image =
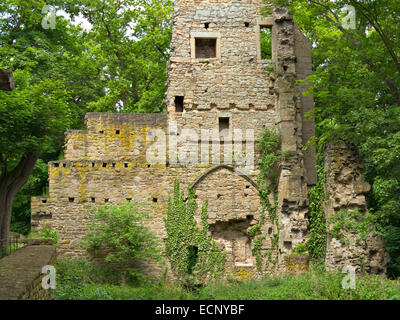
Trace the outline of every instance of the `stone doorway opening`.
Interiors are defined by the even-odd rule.
[[[227,256],[227,269],[233,269],[236,267],[251,267],[255,266],[255,260],[252,254],[252,238],[247,231],[252,224],[253,215],[249,215],[246,219],[234,219],[226,221],[217,221],[209,226],[209,228],[212,237],[219,246],[225,249]]]

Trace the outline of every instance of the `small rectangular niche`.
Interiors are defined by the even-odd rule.
[[[68,198],[69,202],[74,202],[75,198],[74,197],[70,197]]]
[[[184,96],[175,96],[175,112],[183,112],[184,106]]]
[[[271,60],[272,58],[272,27],[270,26],[266,26],[260,25],[260,54],[261,60]]]
[[[217,56],[217,39],[215,38],[196,38],[195,41],[195,57],[198,59],[216,58]]]
[[[95,197],[91,197],[91,202],[94,203],[95,203]]]
[[[229,130],[229,119],[231,118],[227,117],[219,117],[219,132],[222,133],[225,131],[223,130]]]

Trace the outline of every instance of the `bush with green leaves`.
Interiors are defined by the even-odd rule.
[[[67,258],[57,260],[56,269],[56,288],[53,294],[53,298],[57,300],[132,300],[171,299],[191,299],[194,297],[178,286],[173,284],[167,285],[163,282],[151,282],[147,279],[142,279],[142,281],[121,286],[120,283],[120,274],[110,266],[94,264],[82,258],[75,259]]]
[[[142,275],[133,265],[144,258],[162,264],[160,243],[158,238],[145,226],[145,221],[150,219],[149,215],[143,211],[139,210],[137,205],[129,202],[121,205],[107,205],[101,206],[90,213],[89,222],[89,229],[82,243],[82,247],[95,254],[100,254],[105,256],[104,260],[121,272],[121,282],[125,283],[127,274],[133,277],[142,277]]]

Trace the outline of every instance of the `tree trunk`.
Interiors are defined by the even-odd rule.
[[[12,206],[13,201],[16,194],[19,190],[27,181],[39,156],[38,154],[30,154],[23,157],[18,164],[13,170],[8,172],[4,170],[0,178],[0,246],[3,246],[3,250],[8,248],[9,235],[11,218]]]
[[[13,75],[11,70],[6,70],[0,69],[0,90],[12,91],[14,88],[14,80]]]
[[[121,267],[121,286],[125,286],[126,285],[127,271],[124,267]]]

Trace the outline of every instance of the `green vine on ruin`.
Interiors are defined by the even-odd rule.
[[[370,234],[382,235],[376,231],[376,216],[368,212],[362,212],[359,210],[355,210],[351,211],[347,210],[340,210],[334,213],[327,221],[329,228],[329,233],[332,238],[336,238],[343,244],[347,246],[351,246],[350,240],[352,238],[347,235],[351,234],[355,235],[353,244],[358,245],[362,242],[366,241]]]
[[[198,227],[195,218],[195,214],[198,208],[198,205],[195,199],[195,191],[190,188],[187,191],[187,199],[184,195],[184,192],[180,190],[179,182],[175,179],[173,199],[170,197],[168,201],[168,213],[164,220],[167,233],[166,244],[166,254],[170,262],[172,270],[182,285],[191,286],[208,282],[219,279],[223,275],[225,270],[226,256],[225,250],[219,248],[215,242],[208,234],[209,227],[208,220],[208,200],[205,201],[201,209],[201,228]]]
[[[254,236],[252,252],[256,259],[256,266],[258,271],[262,273],[265,258],[265,267],[267,270],[271,262],[274,267],[277,262],[277,254],[274,260],[272,256],[273,251],[277,252],[278,248],[279,230],[279,222],[277,212],[277,190],[279,174],[279,165],[284,157],[280,147],[281,145],[280,136],[266,127],[262,133],[258,142],[260,151],[259,172],[257,180],[259,187],[259,193],[261,210],[259,223],[249,229],[250,236]],[[262,233],[262,227],[264,226],[266,214],[268,214],[269,218],[275,229],[270,236],[271,248],[262,253],[263,242],[267,238]],[[273,204],[270,200],[271,195],[273,195]]]
[[[327,238],[325,214],[323,208],[323,202],[325,201],[326,197],[324,190],[326,176],[324,168],[321,147],[319,147],[317,153],[317,164],[316,166],[318,178],[317,184],[309,190],[310,204],[310,236],[306,243],[306,247],[312,262],[314,266],[318,267],[320,266],[324,266],[326,251]]]

